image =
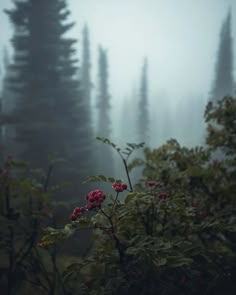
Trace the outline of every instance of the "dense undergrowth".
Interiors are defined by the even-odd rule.
[[[1,209],[0,279],[1,289],[6,290],[6,294],[30,294],[33,289],[35,294],[141,294],[170,294],[235,294],[236,264],[236,201],[236,98],[226,97],[217,103],[208,103],[204,117],[208,125],[206,146],[189,149],[181,146],[176,140],[172,139],[159,148],[153,150],[149,148],[144,148],[144,160],[136,159],[129,163],[129,156],[136,150],[143,147],[143,144],[127,144],[126,148],[121,149],[107,139],[99,138],[103,143],[108,144],[116,150],[122,161],[127,175],[127,180],[119,180],[102,175],[90,177],[88,181],[94,182],[94,191],[88,192],[82,205],[79,198],[75,209],[67,216],[72,220],[62,228],[58,229],[53,213],[54,204],[49,200],[53,189],[48,184],[51,168],[41,183],[37,181],[25,171],[24,175],[14,172],[17,167],[28,170],[8,157],[0,177],[0,195]],[[66,240],[73,242],[73,236],[81,234],[81,243],[83,243],[84,231],[92,231],[94,244],[86,256],[80,257],[58,256],[58,250]],[[132,184],[129,175],[130,171],[139,165],[143,166],[143,177],[137,185]],[[98,181],[110,182],[111,193],[106,195],[95,187]]]

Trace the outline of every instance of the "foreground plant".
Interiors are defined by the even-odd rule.
[[[41,241],[41,246],[47,246],[69,237],[77,231],[89,229],[94,229],[94,246],[89,255],[80,262],[70,265],[64,273],[63,282],[70,294],[151,294],[187,294],[223,294],[227,288],[227,295],[235,294],[236,262],[236,237],[235,215],[236,211],[235,198],[236,191],[235,184],[235,173],[236,169],[235,160],[236,149],[231,134],[235,130],[231,128],[227,134],[228,139],[224,150],[224,142],[215,141],[211,131],[208,140],[211,145],[210,149],[197,148],[189,149],[180,146],[176,140],[171,140],[157,150],[145,149],[145,160],[135,160],[128,165],[128,158],[133,151],[143,145],[128,144],[124,152],[107,139],[98,138],[103,142],[108,144],[118,152],[123,162],[127,177],[128,183],[101,175],[90,177],[88,181],[106,181],[111,183],[111,189],[115,194],[105,196],[102,191],[96,189],[84,197],[89,202],[85,207],[77,206],[71,214],[71,223],[66,225],[63,230],[57,230],[50,228]],[[219,115],[231,113],[230,117],[235,118],[235,99],[225,99],[222,103],[206,111],[206,120],[215,119]],[[134,189],[129,176],[129,170],[140,164],[144,165],[143,179]],[[214,143],[216,148],[221,147],[230,157],[223,160],[211,159]],[[228,117],[217,122],[224,124],[229,125]],[[120,194],[127,194],[121,202]],[[214,135],[222,130],[214,129]]]
[[[16,161],[12,156],[8,156],[0,170],[0,274],[0,287],[4,294],[11,295],[20,294],[31,294],[33,289],[38,294],[57,294],[63,290],[63,286],[60,282],[60,275],[57,263],[57,249],[54,244],[48,251],[43,250],[38,247],[38,242],[42,235],[43,231],[43,227],[52,222],[56,225],[53,213],[53,205],[50,199],[53,190],[49,188],[50,178],[52,171],[54,162],[51,161],[46,175],[42,171],[38,171],[31,170],[25,162]],[[43,179],[42,183],[39,179]]]

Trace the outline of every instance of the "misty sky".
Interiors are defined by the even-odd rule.
[[[96,84],[97,78],[97,49],[99,44],[108,49],[110,80],[110,92],[113,98],[113,106],[120,108],[124,97],[130,97],[133,90],[139,83],[143,57],[147,55],[149,64],[149,85],[152,104],[158,96],[168,100],[173,108],[190,95],[199,95],[206,99],[211,87],[219,41],[219,35],[222,23],[226,16],[229,7],[232,6],[233,30],[233,36],[236,28],[236,0],[101,0],[68,0],[69,6],[72,13],[70,20],[77,22],[70,34],[79,39],[78,48],[78,55],[81,60],[81,33],[83,24],[87,22],[89,26],[92,54],[93,80]],[[1,51],[5,44],[9,45],[8,41],[12,34],[7,16],[2,12],[3,8],[12,7],[11,0],[0,0],[0,37],[0,47]],[[236,52],[236,44],[233,51]]]

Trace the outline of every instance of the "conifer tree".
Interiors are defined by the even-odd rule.
[[[92,157],[91,145],[92,141],[91,124],[89,114],[83,97],[79,95],[79,87],[76,79],[77,65],[74,56],[74,45],[77,40],[64,36],[75,24],[66,22],[70,14],[65,0],[28,0],[14,2],[14,8],[6,11],[15,29],[12,41],[14,49],[14,59],[11,67],[17,75],[9,79],[10,88],[17,96],[17,101],[14,112],[12,114],[16,121],[15,128],[16,140],[21,146],[21,158],[30,162],[31,166],[46,169],[48,165],[48,157],[53,156],[65,159],[65,163],[60,165],[61,169],[57,168],[56,180],[63,179],[78,183],[91,173]]]
[[[0,125],[0,168],[3,162],[3,156],[4,158],[3,151],[3,127],[1,122]],[[2,99],[0,96],[0,123],[2,119]]]
[[[81,76],[81,88],[82,94],[85,100],[88,105],[89,110],[90,110],[91,104],[91,92],[92,88],[91,75],[91,70],[90,51],[89,32],[89,30],[87,24],[83,27],[83,31],[82,33],[83,37],[82,46],[83,44],[82,53],[82,57]]]
[[[149,121],[148,100],[148,84],[147,73],[148,67],[147,58],[145,58],[143,64],[141,75],[140,95],[139,96],[139,104],[138,125],[138,132],[139,140],[143,142],[147,143],[149,139]]]
[[[110,103],[110,97],[108,87],[108,68],[107,53],[105,49],[103,49],[100,45],[99,49],[98,68],[99,73],[98,74],[98,94],[97,98],[98,118],[98,128],[97,130],[100,135],[104,137],[109,137],[111,133],[110,109],[111,108]]]
[[[149,145],[149,121],[148,98],[148,80],[147,76],[148,64],[147,58],[144,58],[143,64],[141,72],[140,88],[139,93],[138,109],[137,124],[137,139],[138,143],[144,142],[146,146],[148,143]],[[137,183],[140,179],[142,175],[142,167],[139,167],[133,171],[132,175],[131,175],[134,183]],[[143,152],[144,151],[140,150],[136,152],[137,159],[138,158],[143,158]]]
[[[111,129],[110,108],[111,110],[110,101],[110,96],[108,88],[108,66],[107,53],[105,49],[104,50],[100,45],[99,49],[98,64],[98,84],[97,107],[98,114],[97,125],[97,131],[96,129],[97,136],[99,136],[110,139],[111,135]],[[103,146],[103,148],[99,142],[98,150],[100,155],[99,157],[100,163],[99,165],[101,170],[108,174],[113,175],[113,163],[112,154],[111,150],[109,146]]]
[[[220,42],[218,52],[216,65],[215,72],[215,76],[211,93],[210,94],[210,100],[219,100],[228,95],[232,95],[235,91],[234,87],[233,68],[233,42],[231,30],[231,10],[229,10],[227,17],[223,23],[220,35]]]
[[[15,129],[13,124],[10,124],[9,118],[11,117],[10,115],[14,110],[14,109],[16,102],[16,95],[9,88],[9,79],[14,76],[14,72],[11,68],[11,65],[9,55],[7,50],[6,47],[4,48],[3,57],[4,73],[2,83],[2,89],[1,93],[2,99],[2,109],[3,121],[4,121],[2,125],[2,139],[3,145],[2,147],[5,158],[7,154],[11,154],[15,157],[17,157],[18,156],[17,151],[17,145],[18,144],[14,143]]]
[[[119,124],[120,131],[119,134],[119,139],[122,144],[124,144],[128,142],[136,142],[140,139],[137,136],[137,120],[136,115],[138,110],[138,106],[137,101],[138,93],[136,85],[134,85],[131,92],[130,91],[130,95],[124,97],[122,104],[120,119]]]
[[[220,101],[223,97],[233,95],[235,91],[234,87],[235,89],[233,74],[233,40],[231,30],[231,10],[229,10],[226,18],[222,25],[220,36],[220,42],[219,46],[217,59],[215,73],[215,77],[211,93],[210,94],[210,102],[216,101]],[[214,158],[221,160],[225,159],[225,155],[222,150],[216,150],[212,156]],[[211,124],[215,125],[215,122]]]
[[[3,129],[2,114],[2,98],[0,93],[0,167],[1,167],[3,160]],[[0,84],[1,82],[1,78],[2,80],[1,73],[2,75],[1,71],[1,67],[0,70]],[[0,85],[2,86],[1,83]],[[1,87],[0,89],[1,91]]]

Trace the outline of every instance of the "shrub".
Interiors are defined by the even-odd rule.
[[[189,149],[180,146],[176,140],[170,140],[160,148],[153,150],[146,148],[144,152],[145,156],[144,160],[135,160],[128,166],[128,158],[132,152],[143,145],[130,144],[123,150],[118,147],[107,139],[98,138],[114,148],[119,154],[126,170],[128,183],[101,175],[90,177],[89,181],[106,181],[111,183],[111,189],[116,194],[107,195],[104,203],[105,196],[102,191],[92,191],[85,197],[89,203],[86,210],[76,208],[72,214],[71,223],[66,225],[63,230],[49,229],[47,234],[41,239],[41,246],[48,246],[68,237],[77,231],[93,228],[95,244],[90,254],[80,262],[69,265],[63,275],[63,282],[70,294],[202,294],[222,294],[227,288],[227,294],[234,294],[235,290],[234,283],[236,273],[235,240],[235,208],[235,155],[236,150],[234,133],[235,129],[230,127],[230,122],[235,125],[235,98],[224,98],[221,103],[207,108],[205,114],[207,122],[217,121],[218,126],[214,126],[214,134],[227,128],[227,133],[224,137],[224,141],[219,142],[217,136],[212,137],[212,128],[209,124],[207,140],[209,147]],[[134,190],[129,177],[129,170],[140,164],[144,165],[143,178]],[[223,159],[213,159],[212,154],[220,146],[226,155]],[[119,196],[127,191],[127,195],[122,202]],[[94,211],[94,215],[90,215],[89,211]]]

